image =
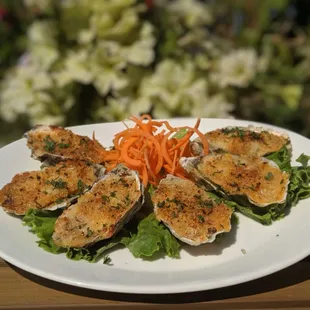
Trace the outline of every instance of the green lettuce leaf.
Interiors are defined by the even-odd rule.
[[[303,168],[307,168],[309,160],[310,160],[310,156],[306,155],[302,153],[296,160],[296,162],[297,162],[301,163]]]
[[[291,156],[289,151],[285,145],[280,151],[269,154],[269,155],[265,157],[273,161],[278,165],[281,170],[289,172],[291,169]]]
[[[166,227],[157,221],[153,213],[141,220],[137,227],[133,220],[128,227],[130,230],[126,228],[122,230],[113,238],[101,241],[92,246],[85,248],[64,248],[56,246],[52,239],[52,235],[54,231],[54,226],[58,216],[61,214],[61,211],[51,211],[29,210],[23,218],[23,224],[30,227],[30,231],[36,234],[39,238],[38,245],[45,250],[53,254],[65,253],[68,258],[74,260],[85,260],[89,262],[94,263],[102,259],[108,250],[118,245],[126,245],[135,257],[150,257],[155,253],[162,250],[170,257],[179,257],[179,244]],[[129,232],[137,230],[136,234]],[[104,261],[109,262],[109,259],[104,259]]]
[[[55,254],[60,253],[65,251],[61,247],[56,246],[52,239],[52,235],[54,231],[54,226],[56,221],[58,217],[62,212],[58,210],[54,211],[44,211],[31,209],[27,212],[23,218],[23,224],[30,227],[30,231],[35,234],[39,237],[39,241],[37,241],[38,245],[42,248],[47,251]]]
[[[133,234],[129,237],[124,237],[121,242],[128,248],[135,257],[151,257],[155,253],[163,249],[169,257],[178,258],[179,256],[179,248],[180,246],[178,242],[168,229],[156,219],[154,213],[152,213],[147,217],[140,222],[137,229],[137,233]]]
[[[114,238],[106,240],[99,242],[92,246],[88,248],[68,248],[66,254],[67,258],[78,261],[79,260],[85,260],[91,263],[94,263],[98,261],[102,258],[103,258],[106,251],[116,246],[121,244],[122,235]]]
[[[119,235],[117,238],[114,238],[100,242],[91,247],[87,248],[64,248],[56,246],[52,239],[52,235],[54,231],[54,226],[56,221],[62,210],[52,211],[44,211],[31,209],[27,212],[23,218],[23,224],[29,226],[32,233],[36,234],[39,239],[37,242],[40,247],[49,252],[54,254],[65,253],[68,258],[74,260],[86,260],[93,263],[101,259],[104,255],[106,251],[119,244],[121,240],[124,236],[124,234]]]
[[[301,166],[296,166],[292,167],[291,172],[289,188],[288,193],[287,206],[295,206],[300,200],[305,199],[310,197],[310,168],[308,165],[308,161],[310,160],[310,156],[304,155],[306,154],[302,154],[295,160],[303,165]]]

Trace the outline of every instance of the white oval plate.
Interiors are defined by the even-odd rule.
[[[306,241],[305,237],[310,235],[310,216],[309,199],[298,204],[287,217],[267,227],[253,221],[241,215],[238,227],[230,233],[225,235],[219,244],[211,244],[198,247],[182,246],[181,259],[161,258],[155,261],[145,261],[133,257],[127,249],[118,249],[110,254],[114,266],[106,266],[101,262],[93,264],[83,261],[71,261],[62,254],[58,255],[51,254],[38,247],[36,243],[37,238],[23,226],[20,219],[9,215],[0,209],[0,256],[4,259],[22,269],[48,279],[76,286],[99,290],[128,293],[173,293],[206,290],[232,285],[256,279],[280,270],[299,261],[310,254],[310,243]],[[0,149],[0,187],[9,182],[16,173],[39,168],[40,163],[32,159],[24,138]],[[98,140],[104,145],[110,145],[113,135],[124,128],[123,123],[107,123],[75,127],[71,128],[75,133],[91,136],[94,130]],[[226,126],[245,126],[252,124],[258,126],[273,127],[257,123],[234,120],[220,119],[202,119],[200,128],[202,132]],[[290,135],[293,146],[293,160],[302,153],[310,154],[310,141],[296,133],[285,131]],[[196,119],[172,119],[171,124],[177,126],[194,126]]]

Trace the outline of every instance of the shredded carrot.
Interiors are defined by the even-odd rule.
[[[186,157],[191,156],[190,142],[191,137],[195,134],[200,138],[204,150],[204,154],[208,154],[209,150],[208,142],[205,136],[199,131],[200,119],[198,119],[194,127],[184,126],[186,127],[174,127],[170,125],[168,121],[153,120],[150,115],[144,114],[140,118],[133,116],[128,118],[135,123],[134,127],[129,127],[124,123],[126,129],[116,134],[113,140],[113,149],[107,150],[100,148],[106,168],[109,172],[120,163],[138,172],[144,186],[149,184],[158,185],[159,181],[169,173],[182,178],[186,178],[186,174],[179,162],[181,157]],[[187,129],[186,135],[179,139],[171,136],[182,129]],[[100,145],[93,134],[93,140],[98,150]]]

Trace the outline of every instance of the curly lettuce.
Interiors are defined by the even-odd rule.
[[[65,253],[68,258],[74,260],[85,260],[89,262],[94,263],[103,258],[103,262],[110,263],[109,257],[105,256],[107,251],[118,245],[127,247],[135,257],[150,258],[157,252],[162,251],[170,257],[179,258],[179,249],[180,245],[167,228],[156,219],[153,213],[141,220],[137,227],[132,228],[133,224],[131,223],[130,231],[125,228],[118,234],[114,237],[106,240],[101,241],[90,247],[78,248],[65,248],[59,247],[53,242],[52,235],[54,231],[54,225],[61,211],[44,211],[31,209],[27,212],[23,219],[23,224],[30,227],[30,231],[39,237],[38,246],[49,252],[54,254]]]

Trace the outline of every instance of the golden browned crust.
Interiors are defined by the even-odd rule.
[[[282,172],[274,163],[263,158],[252,156],[239,156],[227,153],[219,155],[211,155],[205,156],[195,159],[185,159],[182,164],[189,174],[193,176],[198,181],[203,179],[214,185],[219,189],[232,196],[247,196],[252,203],[258,206],[266,206],[273,203],[279,203],[285,201],[287,190],[287,186],[289,182],[289,176],[286,172]]]
[[[207,132],[205,135],[212,151],[222,151],[237,155],[250,155],[263,156],[281,150],[286,145],[290,144],[289,138],[285,135],[278,134],[271,131],[257,131],[242,127],[229,127]],[[196,155],[201,155],[201,147],[199,143],[200,139],[196,139],[192,144],[192,149]]]
[[[92,190],[79,198],[77,203],[73,205],[63,212],[56,222],[53,237],[55,244],[62,247],[82,247],[97,241],[112,237],[129,218],[137,207],[137,203],[141,197],[141,191],[137,177],[133,173],[123,176],[111,173],[95,185]]]
[[[233,210],[219,200],[215,199],[207,192],[196,185],[192,181],[173,177],[168,177],[160,182],[158,188],[151,198],[155,206],[155,214],[157,219],[164,222],[178,238],[190,244],[196,245],[207,242],[214,239],[215,234],[221,232],[229,232],[231,228],[231,217]]]
[[[86,136],[75,135],[72,131],[60,127],[39,125],[37,126],[26,134],[27,140],[27,146],[31,149],[33,157],[41,159],[44,159],[50,156],[53,157],[57,157],[67,159],[83,160],[95,163],[99,163],[103,162],[101,149],[105,149]]]
[[[26,172],[15,175],[11,182],[3,187],[0,191],[0,204],[7,212],[19,215],[24,215],[30,209],[44,209],[49,208],[53,205],[62,203],[72,196],[80,194],[89,187],[91,187],[97,179],[98,168],[83,161],[74,161],[68,160],[43,169],[44,170]]]

